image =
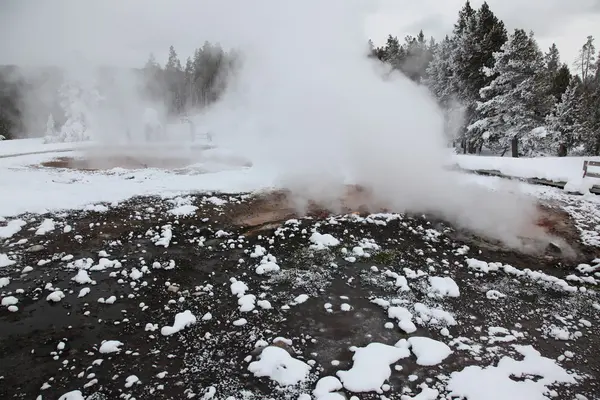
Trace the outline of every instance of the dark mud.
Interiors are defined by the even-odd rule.
[[[417,366],[414,356],[399,362],[403,370],[391,372],[389,398],[400,398],[403,390],[418,393],[417,385],[430,379],[430,385],[469,365],[488,365],[515,353],[512,344],[531,344],[546,357],[555,359],[568,350],[575,354],[560,364],[582,375],[579,386],[556,388],[558,399],[572,399],[575,393],[594,399],[599,388],[594,378],[600,376],[600,360],[596,351],[600,344],[597,334],[600,312],[593,307],[599,297],[593,292],[566,293],[555,286],[497,272],[481,275],[465,267],[465,257],[509,264],[516,268],[536,270],[561,278],[574,273],[577,263],[546,254],[538,256],[520,254],[456,231],[442,222],[406,216],[377,224],[352,215],[328,223],[330,216],[314,205],[297,224],[284,222],[296,216],[281,193],[255,199],[238,195],[210,196],[197,196],[190,201],[199,208],[192,215],[175,217],[168,212],[178,204],[156,197],[135,199],[103,212],[80,212],[24,217],[28,222],[19,233],[0,245],[0,250],[18,263],[0,270],[0,276],[9,276],[11,284],[0,289],[2,297],[11,295],[19,298],[17,313],[0,307],[0,399],[29,398],[57,399],[68,391],[79,390],[92,399],[162,399],[201,398],[216,388],[215,398],[297,398],[300,392],[310,393],[317,378],[352,367],[351,346],[364,346],[374,341],[392,345],[407,335],[396,326],[391,329],[383,327],[389,320],[386,310],[371,301],[376,298],[439,306],[452,313],[459,324],[452,326],[419,324],[416,334],[449,343],[459,338],[472,347],[455,352],[438,367]],[[277,389],[268,378],[255,378],[247,371],[247,356],[256,355],[255,344],[259,339],[270,343],[279,336],[293,340],[287,348],[297,359],[315,361],[310,378],[300,389]],[[412,291],[400,291],[382,271],[388,270],[404,275],[404,268],[437,276],[450,275],[461,288],[460,298],[435,298],[427,291],[427,275],[409,280]],[[267,299],[274,308],[243,314],[230,290],[231,277],[244,281],[252,294]],[[88,272],[94,284],[78,284],[72,280],[78,270],[67,265],[76,259],[91,258],[96,265],[103,250],[106,258],[120,261],[121,267]],[[270,275],[256,275],[255,268],[261,259],[248,256],[259,244],[276,258],[281,271]],[[314,227],[343,241],[334,251],[311,251],[308,237]],[[171,336],[161,336],[160,327],[173,324],[175,313],[190,309],[199,322]],[[489,344],[487,327],[504,327],[524,334],[518,341]],[[366,237],[381,247],[368,251],[372,256],[351,261],[340,249],[350,250]],[[575,340],[561,341],[547,335],[553,323],[581,333]],[[168,247],[156,246],[151,231],[159,235],[163,225],[171,224],[173,236]],[[98,350],[103,340],[118,340],[124,343],[119,353],[100,354]],[[57,228],[42,237],[34,233],[43,218],[53,218]],[[49,282],[67,296],[58,303],[47,302]],[[507,297],[490,301],[485,294],[493,288]],[[126,377],[136,375],[141,383],[126,388]],[[148,267],[141,278],[132,278],[131,271]],[[310,295],[306,302],[294,305],[294,299],[301,294]],[[580,258],[590,258],[597,250],[585,248]],[[98,303],[99,298],[117,297],[115,304]],[[78,294],[82,287],[90,287],[90,293],[79,299]],[[248,322],[241,327],[232,323],[242,317]],[[147,323],[157,324],[158,330],[146,330]],[[379,398],[374,394],[361,394],[359,398]],[[21,273],[25,266],[34,267],[30,272]],[[409,382],[408,375],[416,375],[419,379]],[[342,304],[351,305],[348,311],[342,311]],[[212,319],[200,319],[209,312]],[[64,225],[73,229],[65,234]],[[596,286],[581,284],[591,290]]]

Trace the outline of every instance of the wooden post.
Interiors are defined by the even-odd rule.
[[[513,137],[511,140],[511,148],[512,156],[513,158],[517,158],[519,157],[518,152],[518,139],[517,137]]]

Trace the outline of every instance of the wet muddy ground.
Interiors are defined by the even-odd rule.
[[[600,307],[593,270],[584,273],[575,269],[581,262],[591,263],[600,253],[580,243],[572,220],[558,209],[548,208],[540,225],[564,237],[577,252],[578,260],[566,259],[558,252],[527,256],[425,217],[347,214],[335,217],[313,204],[305,217],[297,216],[281,192],[256,199],[247,195],[201,195],[173,199],[140,197],[105,210],[21,216],[26,223],[20,232],[0,243],[0,252],[16,263],[0,268],[0,276],[11,279],[0,291],[1,297],[16,297],[18,310],[0,307],[0,399],[55,399],[75,389],[90,399],[157,399],[208,398],[229,399],[298,398],[300,393],[311,393],[318,378],[352,367],[351,346],[364,346],[375,341],[392,345],[409,336],[426,336],[449,344],[454,352],[438,366],[426,367],[417,364],[414,357],[400,360],[392,369],[386,398],[417,394],[422,383],[442,390],[451,373],[470,365],[495,365],[502,356],[515,356],[514,344],[528,344],[578,376],[578,385],[553,387],[556,399],[598,398],[600,367],[598,330]],[[281,389],[267,378],[255,378],[248,370],[248,362],[260,355],[259,339],[272,344],[279,336],[292,341],[282,346],[297,358],[313,365],[304,383]],[[417,302],[449,311],[457,324],[422,320],[411,335],[386,323],[395,322],[375,299],[394,301],[411,307]],[[485,273],[467,267],[467,258],[509,264],[519,270],[541,271],[542,276],[559,278],[558,282],[532,275],[518,276],[500,271]],[[243,281],[257,298],[269,301],[272,307],[243,312],[231,290],[232,279]],[[428,276],[450,276],[460,287],[460,297],[433,296],[427,281]],[[161,335],[161,327],[173,325],[175,315],[186,309],[197,317],[197,323],[169,336]],[[340,245],[322,250],[311,249],[310,235],[314,230],[341,240]],[[267,253],[273,256],[281,270],[259,275],[256,268]],[[495,340],[488,328],[501,326],[515,333],[514,340]],[[102,354],[99,350],[104,339],[123,342],[120,352]],[[391,273],[407,276],[410,290],[400,290]],[[37,235],[44,219],[53,219],[53,229]],[[47,296],[58,289],[65,295],[59,302],[47,301]],[[80,269],[86,270],[91,281],[73,281]],[[358,398],[381,398],[376,393],[358,393]],[[555,327],[567,332],[567,339],[554,336]],[[490,291],[501,292],[505,297],[490,299]],[[129,386],[126,380],[134,374],[139,381]],[[168,247],[159,244],[168,236]],[[575,274],[581,281],[566,279]],[[90,292],[79,298],[82,288]],[[305,302],[294,300],[307,294]]]

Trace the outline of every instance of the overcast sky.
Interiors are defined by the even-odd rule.
[[[163,64],[169,44],[174,44],[183,62],[188,55],[205,40],[220,41],[226,46],[234,45],[244,38],[243,29],[260,29],[260,21],[253,26],[253,9],[248,4],[267,4],[268,0],[244,1],[163,0],[87,1],[57,0],[48,1],[30,0],[0,0],[0,64],[58,64],[75,54],[98,63],[129,65],[142,65],[150,52],[154,52]],[[600,0],[488,0],[492,10],[503,20],[509,29],[521,28],[534,30],[543,51],[556,41],[564,61],[571,65],[580,47],[588,35],[600,36]],[[379,6],[367,21],[365,38],[370,37],[378,44],[390,33],[401,38],[410,33],[415,34],[422,28],[426,35],[441,38],[452,29],[463,0],[379,0]],[[475,0],[472,6],[477,7],[483,2]]]

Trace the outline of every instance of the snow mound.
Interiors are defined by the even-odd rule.
[[[514,345],[513,347],[524,357],[520,362],[509,357],[503,357],[496,366],[481,367],[477,366],[469,366],[460,371],[452,373],[446,388],[451,396],[465,397],[471,400],[497,400],[512,399],[547,400],[548,386],[559,383],[571,384],[576,383],[575,378],[551,359],[543,357],[531,346]],[[532,375],[537,376],[541,379],[526,379],[518,381],[510,378],[528,377]]]
[[[350,350],[354,351],[352,369],[345,371],[338,371],[337,374],[346,389],[352,392],[368,392],[373,391],[382,392],[381,387],[391,374],[390,364],[394,363],[403,358],[410,357],[410,352],[407,345],[403,347],[397,347],[379,343],[371,343],[362,348],[352,347]]]
[[[191,312],[190,310],[184,310],[186,311],[176,314],[175,319],[173,326],[166,326],[161,329],[161,334],[164,336],[168,336],[178,332],[191,325],[195,324],[197,320],[195,316]]]
[[[285,350],[279,347],[273,346],[269,346],[264,348],[260,355],[260,359],[249,364],[248,370],[257,377],[268,377],[282,386],[291,386],[305,381],[310,371],[310,366],[302,361],[294,358]]]

